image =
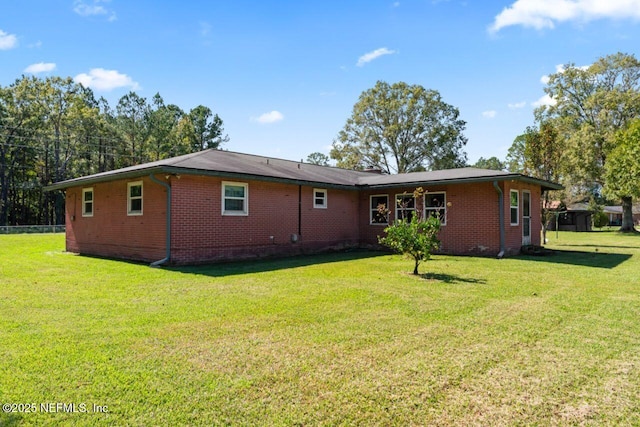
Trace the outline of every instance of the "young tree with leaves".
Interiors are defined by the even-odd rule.
[[[334,142],[330,155],[332,159],[336,160],[339,167],[362,169],[372,166],[380,169],[387,173],[403,173],[424,170],[434,170],[461,167],[466,164],[466,154],[463,150],[467,140],[463,133],[466,123],[460,119],[458,109],[444,102],[437,91],[426,89],[419,85],[409,85],[403,82],[389,84],[378,80],[375,87],[362,93],[354,107],[352,114]]]
[[[396,219],[393,224],[385,228],[386,235],[378,239],[380,244],[388,247],[395,252],[402,254],[414,260],[414,265],[413,274],[418,276],[418,269],[420,262],[430,259],[431,253],[439,247],[438,233],[440,229],[440,219],[434,215],[430,215],[426,218],[423,217],[422,210],[416,207],[415,214],[407,218]],[[420,186],[413,193],[414,199],[421,200],[425,193]],[[384,211],[380,213],[388,216],[388,209],[382,205],[379,210]],[[402,200],[397,200],[398,205],[403,204]],[[421,205],[417,201],[415,205]]]

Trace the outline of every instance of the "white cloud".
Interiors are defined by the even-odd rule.
[[[83,0],[75,0],[73,9],[75,13],[81,16],[95,16],[106,15],[109,22],[110,21],[115,21],[117,18],[115,12],[103,6],[101,3],[109,3],[110,0],[91,0],[87,3]]]
[[[495,110],[490,110],[482,112],[482,116],[485,118],[492,119],[496,117],[497,113]]]
[[[262,124],[267,124],[274,123],[280,121],[284,119],[284,115],[278,111],[274,110],[273,111],[266,113],[263,114],[256,118],[254,117],[251,118],[252,121],[256,121]]]
[[[550,75],[543,75],[540,79],[541,83],[545,84],[545,85],[549,83],[550,79]],[[556,65],[556,73],[564,73],[565,69],[563,64],[560,64]],[[574,67],[584,71],[585,71],[590,67],[589,65],[585,65],[585,66]]]
[[[522,102],[513,103],[509,103],[508,106],[509,109],[520,109],[525,107],[526,105],[526,101],[522,101]]]
[[[17,36],[13,34],[9,34],[1,30],[0,31],[0,50],[8,50],[16,47],[18,43]]]
[[[95,68],[90,70],[88,74],[84,73],[79,74],[73,79],[78,83],[99,91],[110,91],[117,88],[128,87],[133,90],[137,90],[140,87],[138,83],[132,80],[132,78],[115,70],[106,70],[102,68]]]
[[[557,102],[556,100],[552,98],[547,94],[546,94],[540,98],[536,101],[531,104],[534,107],[548,106],[552,106],[556,104]]]
[[[41,63],[37,63],[30,65],[26,68],[25,68],[24,72],[32,74],[36,74],[41,73],[53,71],[56,67],[56,63],[49,63],[39,62]]]
[[[360,67],[364,66],[365,64],[374,60],[384,55],[396,54],[396,51],[388,49],[385,47],[374,50],[374,51],[365,54],[360,57],[356,65]]]
[[[489,28],[489,32],[494,33],[508,26],[520,25],[537,29],[554,28],[554,24],[569,21],[587,22],[600,19],[627,19],[640,20],[640,0],[609,0],[605,1],[595,0],[516,0],[512,5],[503,9],[501,13],[496,16],[493,23]]]

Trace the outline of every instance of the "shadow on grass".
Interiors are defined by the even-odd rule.
[[[0,413],[0,426],[7,427],[12,427],[20,425],[22,421],[22,417],[16,414],[12,413]]]
[[[337,252],[309,255],[299,255],[283,258],[268,258],[251,261],[252,260],[190,266],[186,266],[166,267],[166,270],[190,274],[196,274],[214,277],[219,277],[243,274],[273,271],[329,263],[362,259],[388,255],[388,253],[380,251],[360,250],[355,250],[351,251]]]
[[[441,281],[447,283],[463,283],[484,284],[487,282],[482,279],[467,278],[448,274],[434,273],[426,273],[420,275],[422,279],[431,280],[436,280]]]
[[[615,267],[630,259],[633,256],[629,254],[621,254],[597,252],[570,251],[561,250],[553,250],[548,256],[540,256],[522,255],[516,258],[530,261],[543,262],[554,264],[560,264],[581,266],[610,269]]]
[[[620,245],[613,245],[593,244],[557,244],[557,246],[575,247],[596,248],[600,248],[623,249],[638,249],[639,247],[638,246],[634,246],[628,245],[630,246]]]

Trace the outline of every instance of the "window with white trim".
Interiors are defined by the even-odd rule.
[[[412,193],[405,193],[401,194],[396,194],[396,201],[395,218],[401,220],[405,219],[410,220],[415,213],[415,199]]]
[[[428,192],[424,194],[425,212],[425,216],[432,216],[437,217],[442,225],[446,225],[446,192]]]
[[[319,208],[326,209],[327,207],[327,190],[325,189],[315,189],[314,187],[313,191],[314,195],[314,208]]]
[[[222,215],[229,215],[244,216],[248,215],[248,183],[228,182],[222,182]]]
[[[136,182],[131,182],[127,184],[127,214],[131,216],[143,214],[143,181],[138,181]]]
[[[510,190],[510,225],[514,226],[519,224],[519,194],[518,190]]]
[[[388,225],[388,215],[389,211],[388,202],[388,195],[371,195],[370,198],[370,224],[375,225]]]
[[[82,217],[92,217],[94,210],[94,195],[93,188],[84,188],[82,191]]]

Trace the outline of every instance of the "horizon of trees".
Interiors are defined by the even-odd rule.
[[[42,78],[22,76],[9,86],[0,86],[0,225],[48,225],[64,223],[64,196],[61,191],[51,192],[44,191],[45,186],[68,179],[218,147],[230,139],[224,133],[223,120],[208,107],[199,105],[187,112],[173,104],[166,104],[158,92],[150,101],[132,91],[121,97],[114,109],[103,97],[96,99],[92,90],[74,82],[71,78],[53,77]]]

